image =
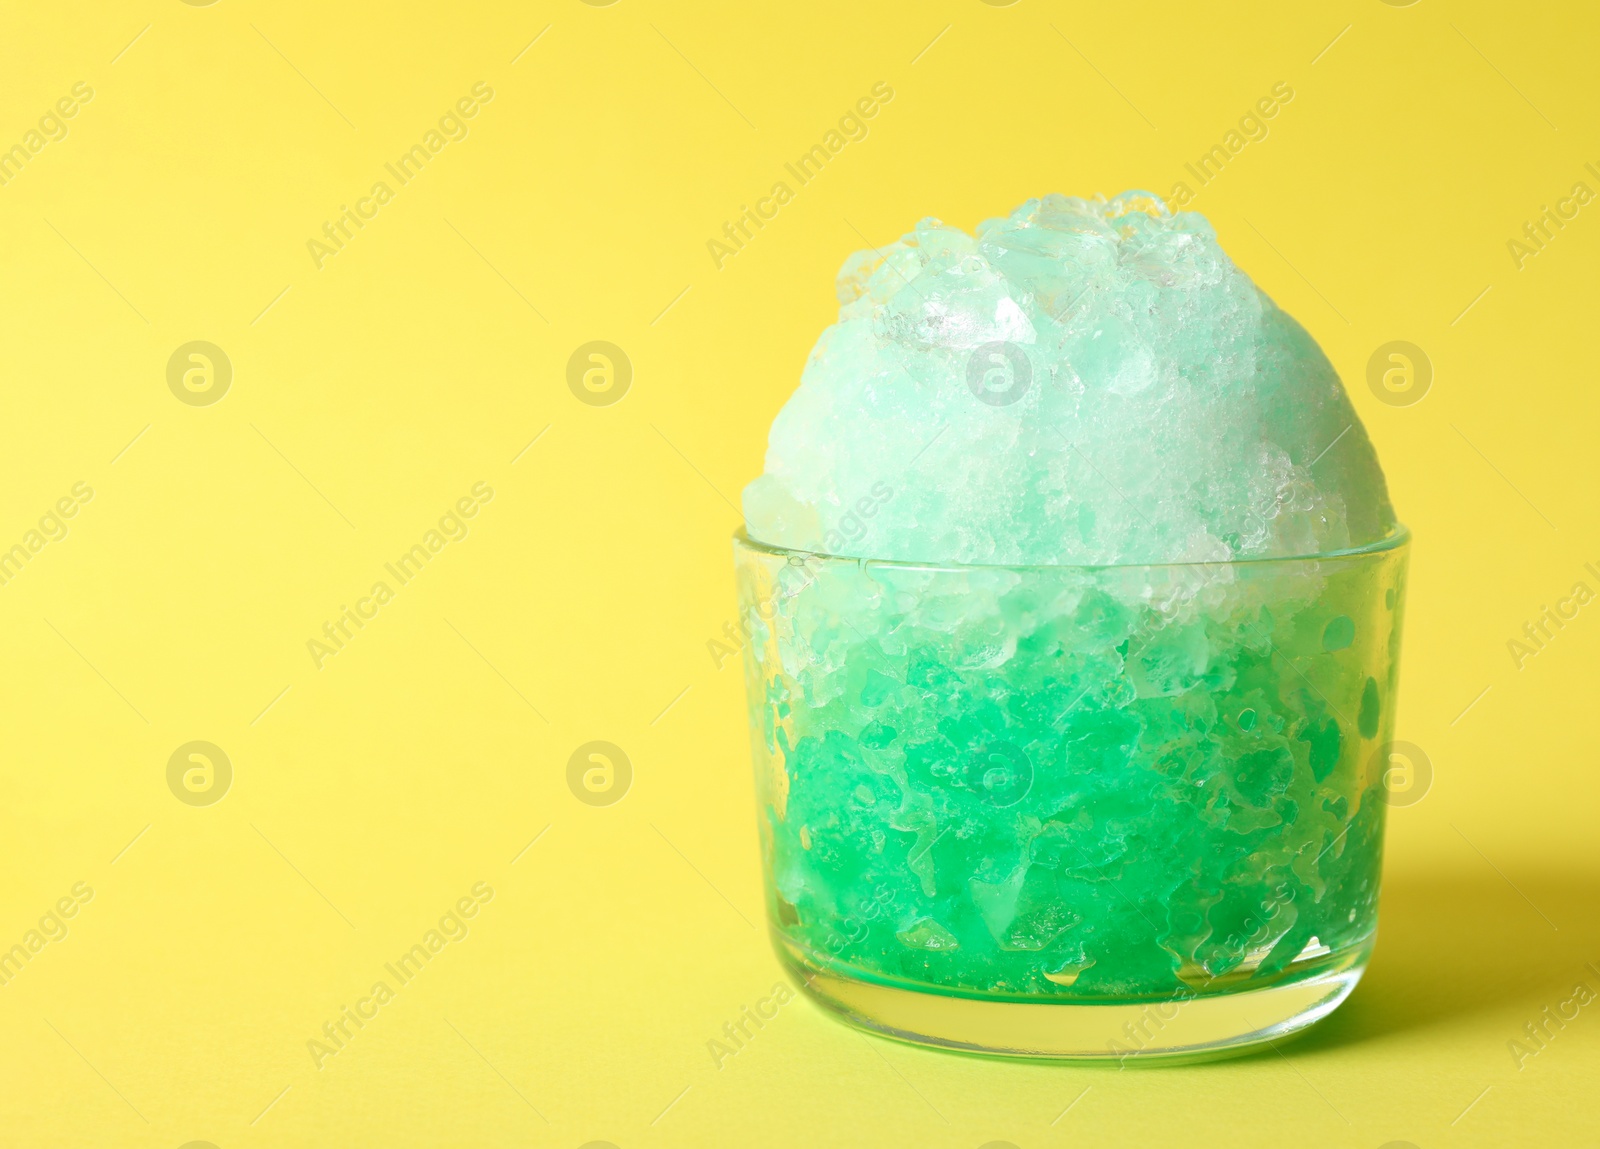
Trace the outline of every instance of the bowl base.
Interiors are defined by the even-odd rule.
[[[1242,1053],[1301,1031],[1333,1011],[1352,991],[1365,969],[1371,946],[1364,946],[1334,962],[1260,988],[1119,1002],[1023,1002],[941,994],[883,984],[810,963],[799,949],[780,940],[777,949],[782,962],[810,999],[853,1026],[905,1042],[970,1053],[1004,1057],[1127,1064],[1211,1060]]]

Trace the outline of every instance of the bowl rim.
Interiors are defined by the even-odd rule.
[[[1249,556],[1223,560],[1100,563],[1094,564],[1030,564],[962,563],[893,559],[839,554],[767,543],[751,537],[743,523],[733,534],[734,549],[780,557],[803,564],[813,561],[913,571],[1015,572],[1097,572],[1121,570],[1162,570],[1246,567],[1280,564],[1360,559],[1403,550],[1413,541],[1410,529],[1397,521],[1390,533],[1379,540],[1356,547],[1327,551],[1290,555]]]

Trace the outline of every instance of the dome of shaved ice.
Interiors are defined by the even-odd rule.
[[[773,422],[764,473],[744,490],[749,535],[771,545],[883,559],[980,564],[1095,564],[1196,561],[1314,554],[1364,545],[1391,535],[1396,522],[1376,455],[1333,367],[1306,330],[1273,303],[1223,252],[1209,223],[1197,213],[1170,214],[1157,196],[1132,191],[1108,201],[1048,195],[979,225],[976,237],[928,218],[897,243],[849,256],[838,276],[839,320],[819,337],[795,392]]]

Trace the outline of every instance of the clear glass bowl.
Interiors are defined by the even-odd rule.
[[[869,560],[785,550],[736,536],[735,545],[769,922],[779,956],[813,999],[857,1025],[914,1042],[1003,1055],[1075,1059],[1194,1058],[1237,1050],[1302,1029],[1338,1006],[1359,980],[1374,939],[1409,534],[1402,529],[1380,543],[1347,552],[1235,562],[1093,567],[957,566]]]

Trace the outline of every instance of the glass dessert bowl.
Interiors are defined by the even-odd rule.
[[[913,1042],[1018,1057],[1111,1060],[1188,1059],[1234,1052],[1302,1029],[1335,1009],[1360,979],[1374,940],[1409,535],[1399,526],[1377,543],[1323,554],[1211,562],[1077,566],[931,564],[818,554],[735,537],[768,918],[779,956],[811,998],[855,1025]]]

